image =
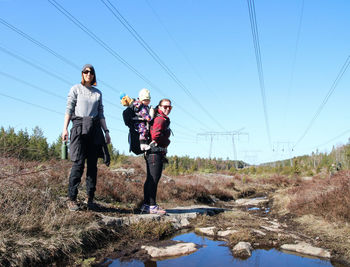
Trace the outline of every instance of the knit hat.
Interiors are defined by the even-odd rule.
[[[150,91],[148,89],[144,88],[140,90],[139,95],[139,99],[140,101],[145,100],[151,100]]]
[[[94,67],[90,64],[85,64],[82,69],[82,72],[86,70],[88,68],[92,71],[93,71],[94,76],[93,80],[91,84],[94,85],[96,85],[97,84],[96,79],[96,73]],[[84,80],[82,77],[82,84],[84,84]]]

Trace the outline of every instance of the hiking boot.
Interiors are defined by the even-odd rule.
[[[96,210],[98,207],[98,205],[94,202],[92,198],[86,198],[84,202],[86,205],[87,203],[87,209],[90,210]]]
[[[67,202],[67,206],[70,211],[78,211],[79,209],[79,205],[78,207],[77,201],[69,200]]]
[[[149,207],[149,214],[153,214],[164,215],[166,214],[166,211],[158,206],[159,205],[152,205],[150,206]]]

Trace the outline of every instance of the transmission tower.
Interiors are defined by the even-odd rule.
[[[233,151],[235,164],[235,168],[237,168],[237,154],[235,142],[235,136],[246,135],[250,136],[249,135],[248,133],[242,132],[242,131],[244,128],[234,131],[222,132],[208,132],[198,133],[197,136],[209,136],[210,138],[209,158],[210,160],[211,156],[213,139],[216,136],[231,136],[232,140]]]

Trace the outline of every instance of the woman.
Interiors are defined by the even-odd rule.
[[[146,161],[147,169],[147,177],[146,181],[144,185],[144,203],[141,209],[141,213],[159,214],[161,215],[166,214],[166,211],[158,206],[156,203],[157,186],[162,174],[163,164],[166,160],[165,155],[166,157],[167,148],[170,143],[169,136],[170,138],[171,131],[169,127],[170,123],[170,120],[168,116],[172,108],[170,99],[162,99],[159,104],[156,108],[156,113],[153,124],[150,129],[151,139],[151,144],[150,142],[151,149],[148,150],[145,157]]]
[[[67,106],[62,135],[62,141],[68,141],[68,126],[71,119],[73,124],[71,131],[70,142],[70,158],[73,163],[69,179],[68,200],[67,204],[70,211],[75,211],[79,209],[77,202],[78,189],[84,169],[85,161],[87,161],[86,188],[87,192],[87,203],[89,209],[94,209],[94,203],[93,201],[96,188],[97,168],[97,161],[98,157],[104,156],[105,162],[109,166],[109,155],[105,145],[110,143],[109,131],[106,125],[103,108],[102,99],[102,93],[92,85],[96,85],[96,75],[94,67],[89,64],[85,64],[82,69],[82,78],[81,83],[73,86],[68,95]],[[105,139],[102,132],[102,128],[105,134]]]

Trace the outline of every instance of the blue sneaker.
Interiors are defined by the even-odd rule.
[[[159,205],[155,205],[153,206],[149,206],[149,214],[153,214],[164,215],[166,214],[166,211],[158,206]]]

